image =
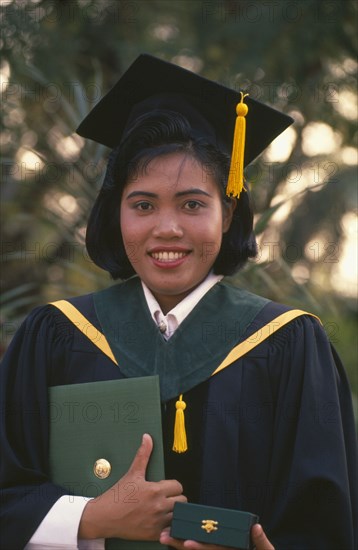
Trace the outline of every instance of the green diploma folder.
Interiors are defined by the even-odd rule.
[[[164,467],[161,415],[159,380],[158,376],[143,377],[51,387],[49,391],[50,433],[50,466],[52,482],[68,488],[68,494],[89,497],[96,497],[114,485],[128,470],[141,443],[143,433],[148,433],[152,436],[154,444],[153,451],[148,465],[146,479],[150,481],[159,481],[165,478]],[[106,548],[116,550],[163,550],[163,546],[158,542],[127,541],[120,539],[106,539]],[[136,498],[134,484],[129,484],[127,499]]]

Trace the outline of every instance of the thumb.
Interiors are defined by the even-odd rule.
[[[144,434],[142,440],[141,444],[138,450],[128,471],[133,474],[135,473],[144,477],[145,478],[147,466],[153,449],[153,440],[149,434]]]
[[[257,524],[256,524],[251,528],[251,533],[252,541],[256,549],[257,550],[275,550],[273,546],[267,538],[265,534],[261,525]]]

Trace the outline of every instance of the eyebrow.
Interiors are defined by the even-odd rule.
[[[191,189],[184,190],[176,193],[174,197],[180,197],[188,195],[205,195],[203,196],[211,197],[211,195],[205,191],[199,188],[189,188]],[[138,196],[143,196],[147,197],[154,198],[158,197],[158,195],[152,192],[146,191],[133,191],[125,198],[128,199]]]

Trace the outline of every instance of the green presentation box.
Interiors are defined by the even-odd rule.
[[[247,512],[201,505],[186,503],[175,503],[173,518],[171,529],[171,536],[176,538],[226,546],[243,550],[249,550],[253,547],[250,541],[250,532],[252,525],[258,522],[258,516]]]

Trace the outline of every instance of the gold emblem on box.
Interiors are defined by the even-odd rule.
[[[99,458],[95,463],[93,469],[95,476],[100,479],[105,479],[110,475],[111,471],[111,464],[106,459],[102,458]]]
[[[202,520],[202,524],[201,528],[205,530],[208,533],[212,533],[210,532],[214,531],[218,530],[217,524],[218,526],[218,521],[208,519],[206,520]]]

